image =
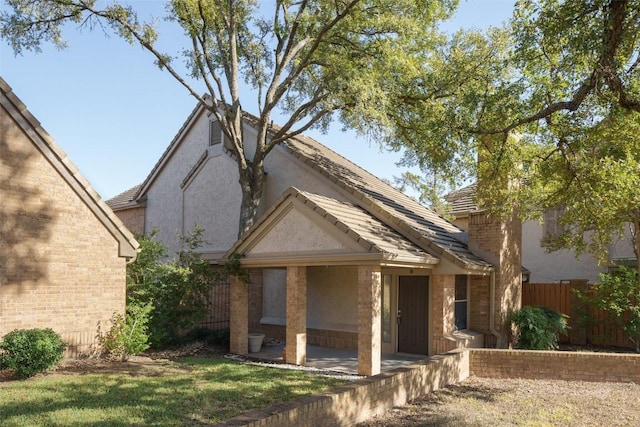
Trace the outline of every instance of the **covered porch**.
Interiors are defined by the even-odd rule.
[[[284,329],[287,364],[304,365],[310,361],[309,344],[355,351],[357,358],[357,374],[369,376],[380,373],[385,359],[393,358],[402,359],[404,354],[418,355],[418,359],[480,342],[483,336],[455,337],[455,312],[456,274],[467,274],[464,270],[427,252],[422,247],[359,206],[317,195],[290,189],[225,255],[240,254],[240,268],[258,269],[271,283],[261,283],[263,298],[258,304],[269,305],[271,312],[250,330],[250,318],[258,305],[249,298],[251,286],[259,286],[237,276],[231,277],[230,304],[231,353],[248,355],[248,334],[264,324]],[[340,335],[339,341],[328,339],[335,334]],[[317,332],[327,335],[318,339]],[[307,335],[312,334],[310,343]]]
[[[305,366],[321,370],[342,373],[350,375],[358,375],[358,357],[357,350],[351,349],[341,349],[307,344],[307,356]],[[385,372],[402,367],[410,367],[429,358],[425,355],[393,354],[382,354],[381,359],[381,372]],[[262,346],[261,351],[254,353],[249,353],[249,358],[272,363],[285,363],[283,356],[284,344]]]

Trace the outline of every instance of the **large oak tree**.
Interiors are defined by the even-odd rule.
[[[144,22],[130,5],[113,1],[79,0],[5,0],[9,8],[0,15],[0,32],[18,54],[24,51],[39,51],[45,42],[65,47],[63,30],[69,29],[67,23],[113,31],[130,42],[141,46],[195,98],[217,118],[236,155],[242,193],[239,235],[254,223],[265,183],[264,160],[275,145],[312,127],[326,128],[330,121],[338,118],[362,132],[373,131],[368,124],[385,125],[384,110],[396,106],[390,102],[403,82],[417,74],[422,64],[415,60],[440,41],[436,23],[450,16],[458,0],[279,0],[262,4],[255,0],[172,0],[167,3],[166,19],[184,29],[184,49],[180,52],[164,52],[158,46],[158,34],[152,22]],[[243,137],[243,105],[257,112],[257,146],[255,152],[249,152]],[[242,84],[250,85],[258,99],[241,99]],[[203,82],[210,97],[206,97],[190,84],[191,77]],[[287,118],[277,129],[272,127],[272,117],[276,112]],[[188,61],[188,71],[184,74],[176,59],[182,56]]]
[[[546,209],[561,208],[560,222],[565,230],[547,241],[549,248],[572,247],[579,254],[587,250],[606,260],[609,245],[631,227],[637,254],[640,244],[640,0],[521,0],[516,3],[513,18],[501,28],[492,28],[487,31],[461,31],[451,36],[446,44],[423,56],[424,71],[405,87],[404,96],[392,99],[397,108],[387,108],[388,142],[394,146],[408,148],[408,161],[451,177],[479,179],[478,201],[499,213],[515,210],[524,218],[539,218]]]

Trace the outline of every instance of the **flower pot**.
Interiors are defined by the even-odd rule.
[[[265,335],[263,334],[250,334],[248,335],[249,343],[249,352],[251,353],[255,353],[260,352]]]

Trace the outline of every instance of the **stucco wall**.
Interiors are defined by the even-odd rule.
[[[343,201],[348,200],[337,189],[318,173],[314,171],[294,157],[283,147],[277,146],[274,149],[265,160],[265,169],[268,173],[264,196],[264,201],[258,213],[261,214],[269,207],[289,188],[293,186],[301,190],[322,195]]]
[[[125,258],[118,258],[118,244],[116,240],[7,114],[2,108],[0,116],[0,337],[16,328],[50,327],[60,334],[70,346],[70,354],[85,352],[94,341],[99,323],[106,328],[113,312],[123,312],[125,301]]]
[[[585,254],[578,260],[573,251],[565,249],[549,253],[540,245],[543,237],[544,227],[536,221],[528,220],[523,225],[522,254],[523,266],[531,272],[530,283],[549,283],[572,279],[586,279],[593,283],[598,281],[599,273],[604,271],[590,254]]]
[[[599,273],[606,271],[606,268],[600,267],[594,257],[588,254],[584,254],[578,259],[572,250],[561,250],[548,253],[541,245],[544,230],[544,226],[535,220],[529,220],[523,223],[522,236],[522,265],[531,272],[530,279],[531,283],[550,283],[573,279],[586,279],[593,283],[599,281]],[[610,249],[610,258],[635,258],[628,234],[623,238],[615,240]],[[454,220],[454,223],[464,230],[468,230],[468,217]]]
[[[358,325],[357,310],[357,269],[353,267],[307,267],[307,329],[322,329],[349,332],[357,332]],[[286,318],[286,270],[275,269],[271,270],[264,270],[263,277],[264,290],[263,295],[263,323],[268,324],[284,325]]]
[[[196,223],[205,229],[204,237],[210,244],[203,247],[203,251],[220,254],[225,252],[237,239],[241,195],[236,162],[230,155],[223,153],[221,146],[209,147],[209,123],[213,118],[201,113],[188,129],[179,146],[158,173],[148,192],[146,212],[146,232],[158,227],[158,238],[168,244],[171,252],[179,250],[178,236],[192,231]],[[259,211],[259,216],[267,209],[291,186],[304,190],[344,200],[344,196],[332,185],[292,156],[282,147],[276,146],[264,162],[267,178],[263,198]],[[245,138],[250,153],[255,150],[255,133],[248,125],[245,129]],[[210,153],[205,161],[201,161],[205,152]]]
[[[183,204],[184,220],[184,232],[190,232],[197,224],[205,228],[204,237],[208,243],[202,249],[209,252],[224,253],[237,239],[239,217],[237,213],[241,203],[241,195],[236,164],[228,155],[218,150],[218,153],[208,159],[202,168],[184,188]],[[211,147],[219,149],[222,147]]]

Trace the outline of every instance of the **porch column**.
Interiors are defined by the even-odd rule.
[[[381,275],[380,266],[376,265],[369,265],[365,266],[358,266],[358,317],[359,321],[358,332],[358,374],[370,376],[378,374],[381,370]]]
[[[249,312],[248,303],[249,295],[248,288],[248,284],[241,280],[237,277],[232,275],[229,279],[230,281],[230,352],[232,353],[244,355],[248,354],[248,316]]]
[[[287,267],[286,290],[286,362],[291,364],[302,365],[306,362],[306,345],[307,341],[306,332],[307,304],[307,274],[306,267]]]

